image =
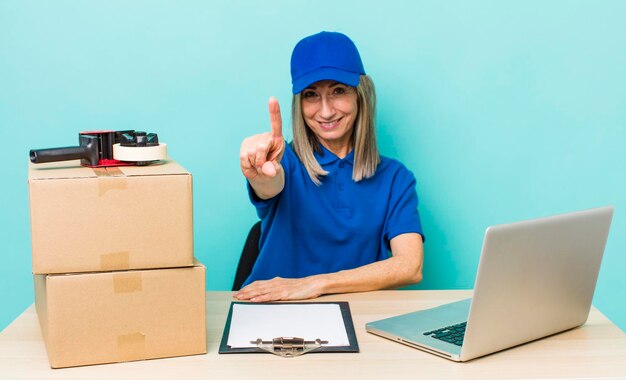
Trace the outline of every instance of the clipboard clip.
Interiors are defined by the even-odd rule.
[[[292,337],[278,337],[270,341],[263,341],[260,337],[255,341],[251,341],[252,344],[256,344],[258,348],[276,355],[289,358],[298,356],[319,348],[324,344],[328,344],[328,341],[317,339],[313,341],[306,341],[302,338]]]

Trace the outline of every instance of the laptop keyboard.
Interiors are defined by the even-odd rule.
[[[460,346],[462,345],[466,327],[466,322],[461,323],[426,332],[424,334],[443,341]]]

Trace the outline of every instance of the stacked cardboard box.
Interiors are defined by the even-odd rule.
[[[50,365],[55,368],[206,353],[205,296],[205,267],[193,258],[192,181],[191,174],[172,160],[159,165],[98,168],[81,167],[77,161],[29,165],[29,183],[31,218],[32,256],[36,307],[47,349]]]

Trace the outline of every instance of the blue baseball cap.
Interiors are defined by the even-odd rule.
[[[291,60],[292,94],[298,94],[313,83],[322,80],[333,80],[356,88],[360,80],[360,76],[365,74],[360,55],[353,41],[343,33],[323,31],[307,37],[299,41],[292,52]]]

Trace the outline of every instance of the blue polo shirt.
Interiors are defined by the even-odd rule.
[[[397,160],[383,157],[373,177],[356,182],[352,180],[354,150],[342,160],[323,147],[321,153],[314,152],[316,159],[329,174],[320,178],[322,183],[319,187],[312,182],[305,168],[288,144],[281,162],[285,172],[285,185],[282,192],[269,200],[259,200],[248,183],[249,196],[262,221],[259,256],[244,286],[252,282],[277,277],[294,278],[355,268],[388,258],[391,239],[400,234],[414,232],[423,236],[419,214],[417,209],[418,201],[413,174]]]

